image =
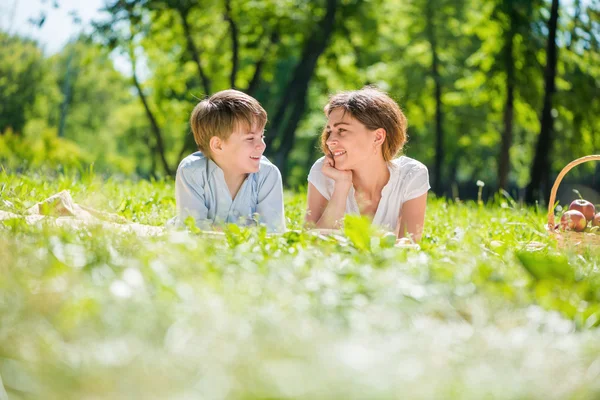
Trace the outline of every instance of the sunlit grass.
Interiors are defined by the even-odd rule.
[[[223,237],[169,230],[163,236],[146,238],[105,228],[67,229],[48,223],[28,225],[18,218],[0,223],[0,375],[10,398],[80,399],[85,398],[329,399],[400,398],[596,398],[600,393],[600,294],[599,249],[559,249],[544,231],[544,214],[501,197],[488,204],[430,199],[421,250],[399,249],[371,234],[361,221],[351,221],[345,235],[323,236],[303,230],[304,194],[285,194],[289,233],[269,237],[263,229],[229,229]],[[38,201],[67,188],[77,203],[122,215],[130,221],[161,226],[175,214],[173,182],[101,180],[93,176],[22,176],[0,173],[0,209],[20,214]]]

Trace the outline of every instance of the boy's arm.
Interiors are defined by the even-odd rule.
[[[205,203],[204,190],[200,184],[196,183],[192,177],[195,169],[178,169],[176,176],[175,189],[177,211],[180,225],[184,225],[185,220],[190,216],[193,217],[197,227],[204,229],[210,229],[211,221],[207,221],[208,210]]]
[[[256,211],[259,215],[259,222],[268,226],[269,231],[282,232],[286,231],[283,197],[282,179],[279,170],[273,166],[269,171],[263,183],[259,186],[258,201]]]

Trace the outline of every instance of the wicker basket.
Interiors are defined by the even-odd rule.
[[[600,161],[600,155],[591,155],[576,159],[564,167],[557,177],[552,188],[548,205],[548,222],[547,229],[557,240],[560,247],[576,247],[583,248],[590,245],[600,246],[600,234],[588,232],[563,231],[556,228],[554,210],[554,205],[558,188],[563,178],[569,170],[578,165],[590,161]]]

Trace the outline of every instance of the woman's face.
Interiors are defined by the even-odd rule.
[[[326,144],[330,154],[335,162],[335,169],[346,170],[356,169],[360,165],[371,158],[381,154],[377,147],[378,140],[376,132],[369,129],[343,109],[334,109],[329,115],[326,129],[328,133],[328,137]]]

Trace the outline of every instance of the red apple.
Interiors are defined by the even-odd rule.
[[[599,211],[594,217],[592,221],[592,225],[595,226],[600,226],[600,213]]]
[[[590,221],[594,218],[595,212],[595,205],[590,202],[586,200],[582,199],[577,199],[572,202],[569,207],[569,210],[576,210],[581,212],[585,217],[586,221]]]
[[[562,215],[560,223],[563,230],[574,230],[578,232],[585,230],[587,223],[585,216],[580,211],[574,210],[569,210]]]

